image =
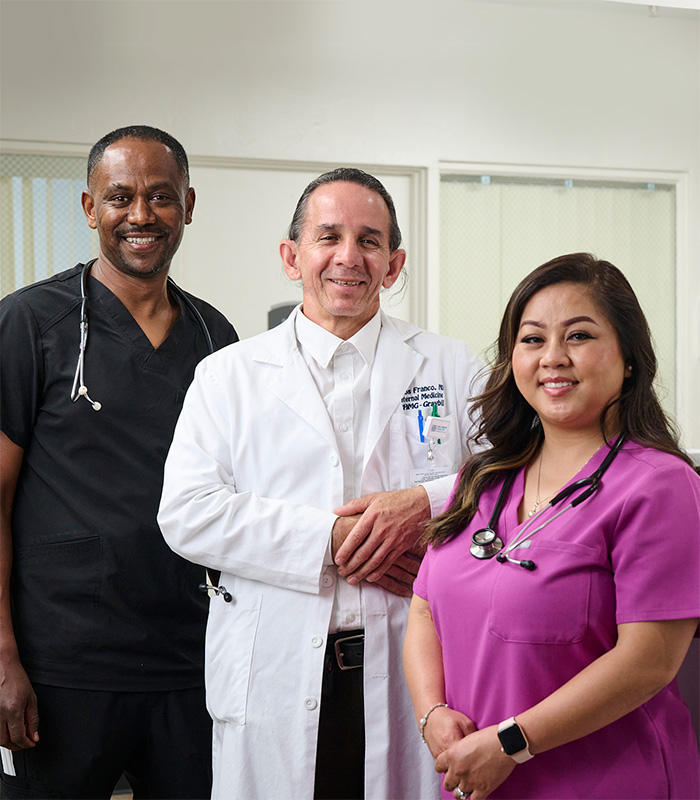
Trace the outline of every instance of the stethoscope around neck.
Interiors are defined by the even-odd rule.
[[[514,563],[530,571],[537,567],[533,560],[518,560],[510,557],[511,552],[520,547],[536,533],[545,527],[566,511],[578,505],[588,498],[600,488],[601,479],[621,448],[625,438],[621,433],[601,464],[592,474],[565,487],[551,499],[547,505],[529,519],[511,543],[506,547],[496,531],[499,518],[516,476],[516,471],[511,472],[505,480],[497,498],[493,512],[487,526],[476,531],[472,536],[470,552],[475,558],[483,560],[495,557],[501,563],[509,562]],[[545,509],[555,506],[579,490],[583,490],[580,494],[543,523],[528,531]]]
[[[88,297],[86,287],[87,276],[96,259],[94,259],[84,265],[81,272],[80,284],[81,298],[80,323],[80,340],[78,360],[70,396],[71,401],[76,402],[82,395],[91,405],[94,411],[99,411],[103,405],[89,396],[87,387],[84,380],[85,358],[85,352],[87,347],[88,333],[87,301]],[[213,342],[207,326],[200,312],[178,285],[168,276],[167,281],[169,289],[177,296],[194,315],[206,339],[209,354],[214,352]]]

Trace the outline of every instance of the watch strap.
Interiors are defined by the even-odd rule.
[[[502,746],[502,750],[517,763],[523,763],[529,760],[534,756],[529,749],[529,744],[522,729],[514,719],[516,718],[512,717],[498,724],[498,736]],[[523,747],[513,750],[511,744],[511,738],[504,733],[511,729],[515,729],[512,733],[516,733]]]

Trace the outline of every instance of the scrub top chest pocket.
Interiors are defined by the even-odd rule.
[[[431,408],[424,414],[422,409],[396,412],[391,418],[391,465],[402,465],[402,469],[392,469],[391,488],[408,488],[456,473],[461,464],[462,458],[461,435],[458,422],[454,415],[447,415],[443,417],[430,417]]]
[[[530,547],[514,550],[514,558],[534,558],[538,566],[532,573],[509,563],[488,562],[484,567],[493,569],[494,580],[491,593],[489,613],[489,632],[504,641],[534,644],[572,644],[581,641],[588,628],[593,573],[601,573],[599,550],[579,543],[556,541],[538,541]]]

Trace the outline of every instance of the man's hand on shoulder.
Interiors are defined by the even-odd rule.
[[[14,751],[34,747],[39,740],[38,728],[39,720],[36,696],[27,675],[17,658],[0,660],[0,745]]]
[[[342,520],[361,513],[359,520],[346,535],[342,544],[334,553],[339,575],[344,576],[350,584],[365,580],[375,582],[394,593],[410,596],[410,585],[423,553],[417,549],[417,542],[422,532],[424,523],[430,518],[430,505],[427,493],[423,487],[419,486],[415,488],[376,493],[354,500],[334,512],[340,516],[335,525]],[[401,555],[406,557],[399,562]]]

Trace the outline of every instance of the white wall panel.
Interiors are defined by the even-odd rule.
[[[191,181],[197,196],[193,221],[187,230],[173,268],[173,277],[192,293],[208,299],[230,318],[242,339],[267,329],[267,311],[273,304],[301,301],[301,289],[287,278],[279,258],[278,243],[284,238],[298,199],[306,185],[330,166],[326,165],[233,165],[224,163],[191,168]],[[375,168],[374,173],[392,194],[405,244],[412,240],[412,175],[383,174]],[[404,293],[388,292],[382,302],[391,315],[409,318],[412,283],[409,277]],[[410,273],[412,269],[410,257],[406,269]]]

